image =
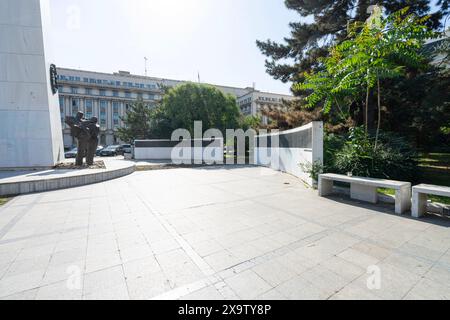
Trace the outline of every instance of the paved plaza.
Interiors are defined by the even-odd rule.
[[[373,206],[335,197],[321,198],[298,179],[269,169],[256,167],[217,167],[213,168],[180,169],[139,172],[115,180],[82,187],[16,197],[0,209],[0,298],[5,299],[450,299],[450,222],[444,218],[430,217],[420,220],[393,214],[393,206]]]

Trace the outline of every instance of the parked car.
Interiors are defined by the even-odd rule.
[[[124,153],[132,153],[132,148],[131,144],[122,144],[121,146],[123,150]]]
[[[96,152],[96,156],[100,156],[100,152],[106,148],[103,146],[98,146]]]
[[[123,155],[123,148],[119,145],[112,145],[114,146],[109,146],[100,151],[100,156],[112,156]]]
[[[76,158],[77,154],[77,148],[75,148],[65,153],[65,158],[67,159],[72,158]]]

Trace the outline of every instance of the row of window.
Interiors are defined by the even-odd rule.
[[[80,82],[93,84],[104,85],[133,88],[148,89],[157,89],[159,85],[155,84],[149,84],[137,83],[117,81],[113,80],[109,80],[90,78],[84,77],[82,78],[78,76],[74,76],[58,75],[58,79],[60,80],[74,82]]]
[[[282,102],[282,99],[281,98],[277,98],[263,97],[259,96],[261,97],[258,97],[258,100],[261,101],[276,102]]]
[[[239,105],[241,105],[251,103],[252,99],[250,96],[249,98],[247,98],[243,100],[239,101]]]
[[[251,114],[252,110],[251,112],[251,106],[249,106],[241,108],[242,113],[245,114]]]
[[[113,91],[111,92],[104,89],[100,89],[99,91],[98,89],[98,96],[102,96],[123,97],[130,99],[134,98],[133,97],[131,92],[125,92]],[[141,94],[137,94],[138,97],[147,99],[152,100],[160,99],[159,95],[152,94],[150,93],[145,95]],[[76,87],[71,87],[69,92],[72,94],[81,94],[81,92],[80,88]],[[90,88],[83,88],[84,94],[85,95],[95,95],[92,89]],[[59,88],[60,93],[66,93],[66,89],[64,87],[60,87],[60,90]]]
[[[104,100],[99,100],[99,116],[98,118],[100,127],[105,128],[107,124],[107,115],[108,101]],[[120,108],[122,104],[121,102],[113,101],[112,104],[112,122],[114,127],[120,127]],[[94,114],[93,109],[93,100],[87,98],[84,102],[85,111],[84,109],[84,115],[86,119],[92,118]],[[70,99],[71,107],[71,115],[74,116],[81,110],[80,99],[76,98]],[[65,111],[64,113],[65,106],[65,102],[64,97],[60,96],[59,100],[60,106],[61,122],[64,126],[65,116]]]
[[[265,97],[259,96],[258,99],[258,101],[276,102],[282,102],[282,100],[281,98],[277,98]],[[247,98],[238,102],[241,106],[252,102],[252,98],[250,97],[248,98]]]

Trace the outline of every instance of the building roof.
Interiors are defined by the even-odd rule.
[[[89,73],[98,75],[120,77],[132,79],[136,80],[137,79],[148,81],[160,82],[164,84],[165,82],[178,83],[180,84],[190,82],[194,82],[192,81],[171,79],[156,77],[145,76],[132,74],[128,71],[121,71],[110,73],[101,72],[70,68],[58,67],[58,70],[63,71]],[[289,97],[289,95],[266,92],[256,90],[250,87],[243,88],[239,87],[222,85],[207,83],[201,83],[204,84],[209,85],[227,90],[233,91],[239,99],[240,98],[249,94],[255,92],[262,94],[268,94],[281,96],[285,97]]]

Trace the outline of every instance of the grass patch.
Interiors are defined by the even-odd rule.
[[[386,195],[395,196],[395,191],[394,189],[390,189],[380,188],[376,191],[378,191],[378,193]]]
[[[4,205],[5,204],[9,201],[9,198],[4,198],[0,197],[0,206]]]
[[[449,197],[445,197],[439,196],[429,195],[428,198],[430,201],[440,203],[446,205],[450,205],[450,199]],[[395,190],[393,189],[387,189],[382,188],[378,189],[378,192],[385,195],[395,196]]]
[[[427,197],[433,202],[442,203],[440,204],[450,205],[450,198],[448,197],[436,196],[432,195]]]
[[[420,156],[419,161],[419,165],[423,167],[428,167],[447,170],[450,170],[450,153],[421,153]]]
[[[419,179],[420,183],[433,184],[435,185],[448,186],[450,187],[450,153],[424,153],[420,155],[419,162]]]

